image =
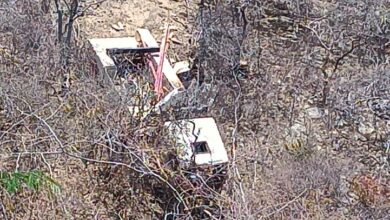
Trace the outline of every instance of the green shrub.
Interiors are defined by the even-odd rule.
[[[12,194],[16,193],[24,187],[37,191],[44,188],[49,189],[54,193],[58,192],[60,189],[60,185],[53,180],[53,179],[46,175],[41,171],[35,171],[21,172],[18,171],[14,172],[0,172],[0,186],[8,192]]]

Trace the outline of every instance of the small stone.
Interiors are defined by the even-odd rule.
[[[300,133],[302,133],[306,131],[306,127],[303,125],[299,123],[294,124],[291,128],[293,131]]]
[[[310,107],[312,108],[307,108],[306,110],[306,114],[307,114],[309,118],[314,119],[318,119],[322,117],[323,115],[323,113],[321,109],[317,107]]]
[[[335,126],[341,128],[349,124],[343,119],[336,119],[336,121]]]
[[[303,125],[299,123],[297,123],[291,126],[291,135],[293,139],[301,137],[303,137],[306,131],[306,127]]]
[[[369,123],[361,123],[358,128],[359,133],[361,133],[363,135],[368,135],[372,134],[375,130],[375,128]]]

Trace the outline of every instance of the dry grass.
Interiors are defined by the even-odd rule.
[[[127,93],[98,80],[83,37],[92,26],[85,27],[80,19],[80,34],[71,45],[68,65],[61,66],[62,44],[58,43],[52,15],[41,10],[41,2],[23,1],[0,3],[0,170],[5,172],[41,170],[60,184],[62,190],[56,195],[24,188],[13,195],[1,188],[0,217],[10,219],[130,219],[174,217],[178,218],[273,219],[340,219],[344,218],[383,219],[389,215],[389,92],[389,5],[385,0],[369,4],[362,1],[267,1],[236,1],[191,5],[186,23],[192,36],[191,43],[179,46],[180,53],[176,60],[189,58],[193,65],[194,80],[186,97],[163,116],[133,117],[127,107],[132,100]],[[163,162],[174,150],[164,136],[161,126],[163,120],[207,115],[216,118],[230,154],[229,180],[220,194],[200,184],[201,188],[193,185],[175,168]],[[107,8],[97,9],[95,13],[103,13]]]

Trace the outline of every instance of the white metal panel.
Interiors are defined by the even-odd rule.
[[[168,122],[165,124],[173,133],[175,137],[177,142],[181,144],[182,151],[186,153],[181,155],[181,159],[188,162],[194,159],[196,165],[212,165],[224,163],[228,162],[228,156],[217,126],[215,120],[212,118],[198,118],[196,119],[191,119],[172,122]],[[204,153],[194,154],[191,144],[195,142],[202,142],[207,142],[210,152],[208,153]],[[193,129],[193,124],[195,124],[195,129]]]

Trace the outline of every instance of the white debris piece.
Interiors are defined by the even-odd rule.
[[[124,29],[124,24],[121,22],[116,23],[118,24],[112,24],[111,26],[114,30],[119,31],[125,30]]]
[[[108,54],[107,50],[116,49],[116,53],[122,53],[119,51],[132,51],[135,53],[148,53],[151,59],[149,59],[150,63],[145,63],[145,65],[149,64],[154,70],[156,65],[160,64],[160,53],[155,51],[155,49],[159,50],[160,46],[149,30],[145,29],[137,29],[136,33],[134,37],[106,38],[94,38],[89,40],[95,54],[95,59],[98,65],[99,77],[102,77],[104,81],[113,82],[112,79],[116,79],[117,68],[113,59]],[[177,66],[176,70],[172,67],[167,56],[163,59],[162,71],[169,85],[163,87],[168,90],[157,105],[153,107],[148,106],[142,114],[144,115],[154,111],[159,112],[160,110],[164,110],[163,106],[168,106],[175,102],[171,100],[179,100],[180,98],[179,94],[186,90],[183,83],[177,75],[177,72],[189,71],[189,64],[184,62]],[[131,112],[138,114],[140,109],[133,106],[129,106],[136,112]]]
[[[189,62],[187,61],[180,61],[182,62],[178,62],[174,64],[174,68],[173,68],[175,73],[178,74],[185,73],[190,71],[189,64]]]
[[[223,143],[222,139],[215,121],[213,118],[199,118],[195,119],[190,119],[164,123],[176,140],[180,149],[181,155],[178,157],[187,164],[193,162],[197,165],[215,165],[229,162],[228,161],[228,155]]]

